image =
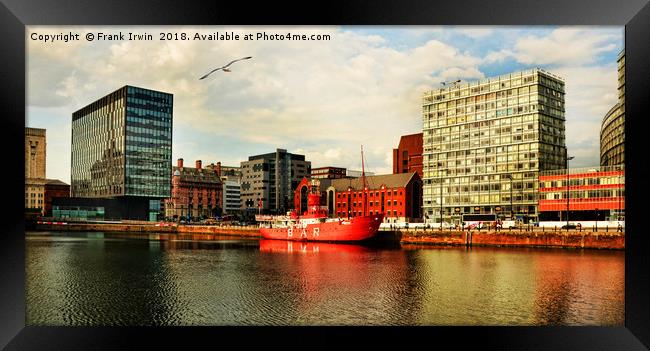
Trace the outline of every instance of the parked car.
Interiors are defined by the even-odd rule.
[[[561,227],[561,229],[576,229],[577,227],[578,226],[574,223],[569,223],[568,225],[566,224]]]
[[[472,222],[465,222],[464,225],[464,229],[468,230],[473,229],[483,229],[488,228],[488,227],[490,224],[490,222],[475,221],[470,221]]]
[[[455,226],[451,223],[447,222],[442,222],[442,229],[450,229],[454,227]],[[437,223],[431,223],[430,226],[432,228],[440,229],[441,225],[438,221]]]
[[[507,229],[511,229],[518,228],[523,226],[523,224],[521,221],[509,220],[505,220],[501,222],[501,228]]]

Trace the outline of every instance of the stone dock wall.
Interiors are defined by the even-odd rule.
[[[110,232],[156,233],[200,234],[212,234],[231,235],[253,237],[261,237],[258,226],[226,226],[204,225],[158,226],[148,224],[115,224],[93,223],[68,223],[66,224],[37,224],[35,229],[46,231],[87,231]]]
[[[421,231],[404,231],[396,233],[401,243],[412,244],[483,246],[512,247],[548,247],[582,249],[625,249],[625,233],[611,231],[607,232],[603,231],[523,231],[517,230],[505,231]]]
[[[531,247],[547,247],[581,249],[625,249],[625,233],[611,230],[606,231],[580,230],[518,230],[487,230],[455,231],[430,229],[426,230],[411,230],[381,231],[378,236],[382,242],[389,240],[406,244],[417,244],[463,246]],[[147,233],[208,234],[230,235],[248,237],[261,237],[258,226],[226,226],[204,225],[158,226],[144,223],[136,224],[102,224],[80,223],[69,223],[65,224],[37,224],[35,229],[47,231],[87,231]]]

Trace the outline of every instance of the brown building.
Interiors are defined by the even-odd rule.
[[[28,209],[38,210],[42,213],[44,206],[44,188],[46,172],[46,130],[35,128],[25,128],[25,208]]]
[[[423,154],[423,133],[416,134],[401,136],[398,148],[393,150],[393,174],[417,172],[421,179],[423,175],[422,152]]]
[[[208,217],[215,216],[218,209],[222,207],[223,186],[221,178],[220,162],[216,166],[212,164],[202,169],[202,160],[197,160],[195,164],[195,168],[188,167],[184,167],[182,158],[177,160],[177,166],[172,167],[172,183],[171,198],[164,200],[165,217],[177,219],[183,217],[191,217],[195,219],[203,217]]]
[[[322,179],[337,179],[346,177],[346,168],[334,167],[329,166],[325,167],[312,168],[310,173],[311,178]]]
[[[44,186],[44,208],[43,215],[48,217],[52,216],[52,198],[59,198],[70,197],[70,185],[63,182],[59,180],[51,179],[46,179]]]

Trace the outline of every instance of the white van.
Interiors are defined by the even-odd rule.
[[[511,220],[503,220],[501,226],[501,228],[507,229],[511,229],[519,227],[523,224],[522,223],[521,221]]]

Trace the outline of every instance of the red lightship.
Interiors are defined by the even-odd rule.
[[[346,242],[367,240],[375,236],[384,218],[384,214],[366,215],[366,208],[367,194],[364,193],[363,216],[354,217],[346,219],[338,218],[328,218],[326,206],[320,206],[320,199],[321,195],[319,179],[311,179],[308,197],[308,211],[300,215],[291,210],[286,216],[256,216],[257,221],[264,223],[260,229],[263,239],[274,239],[300,241],[323,241]],[[361,173],[365,191],[369,190],[365,183],[365,168]],[[363,166],[363,152],[362,154],[362,168]]]

